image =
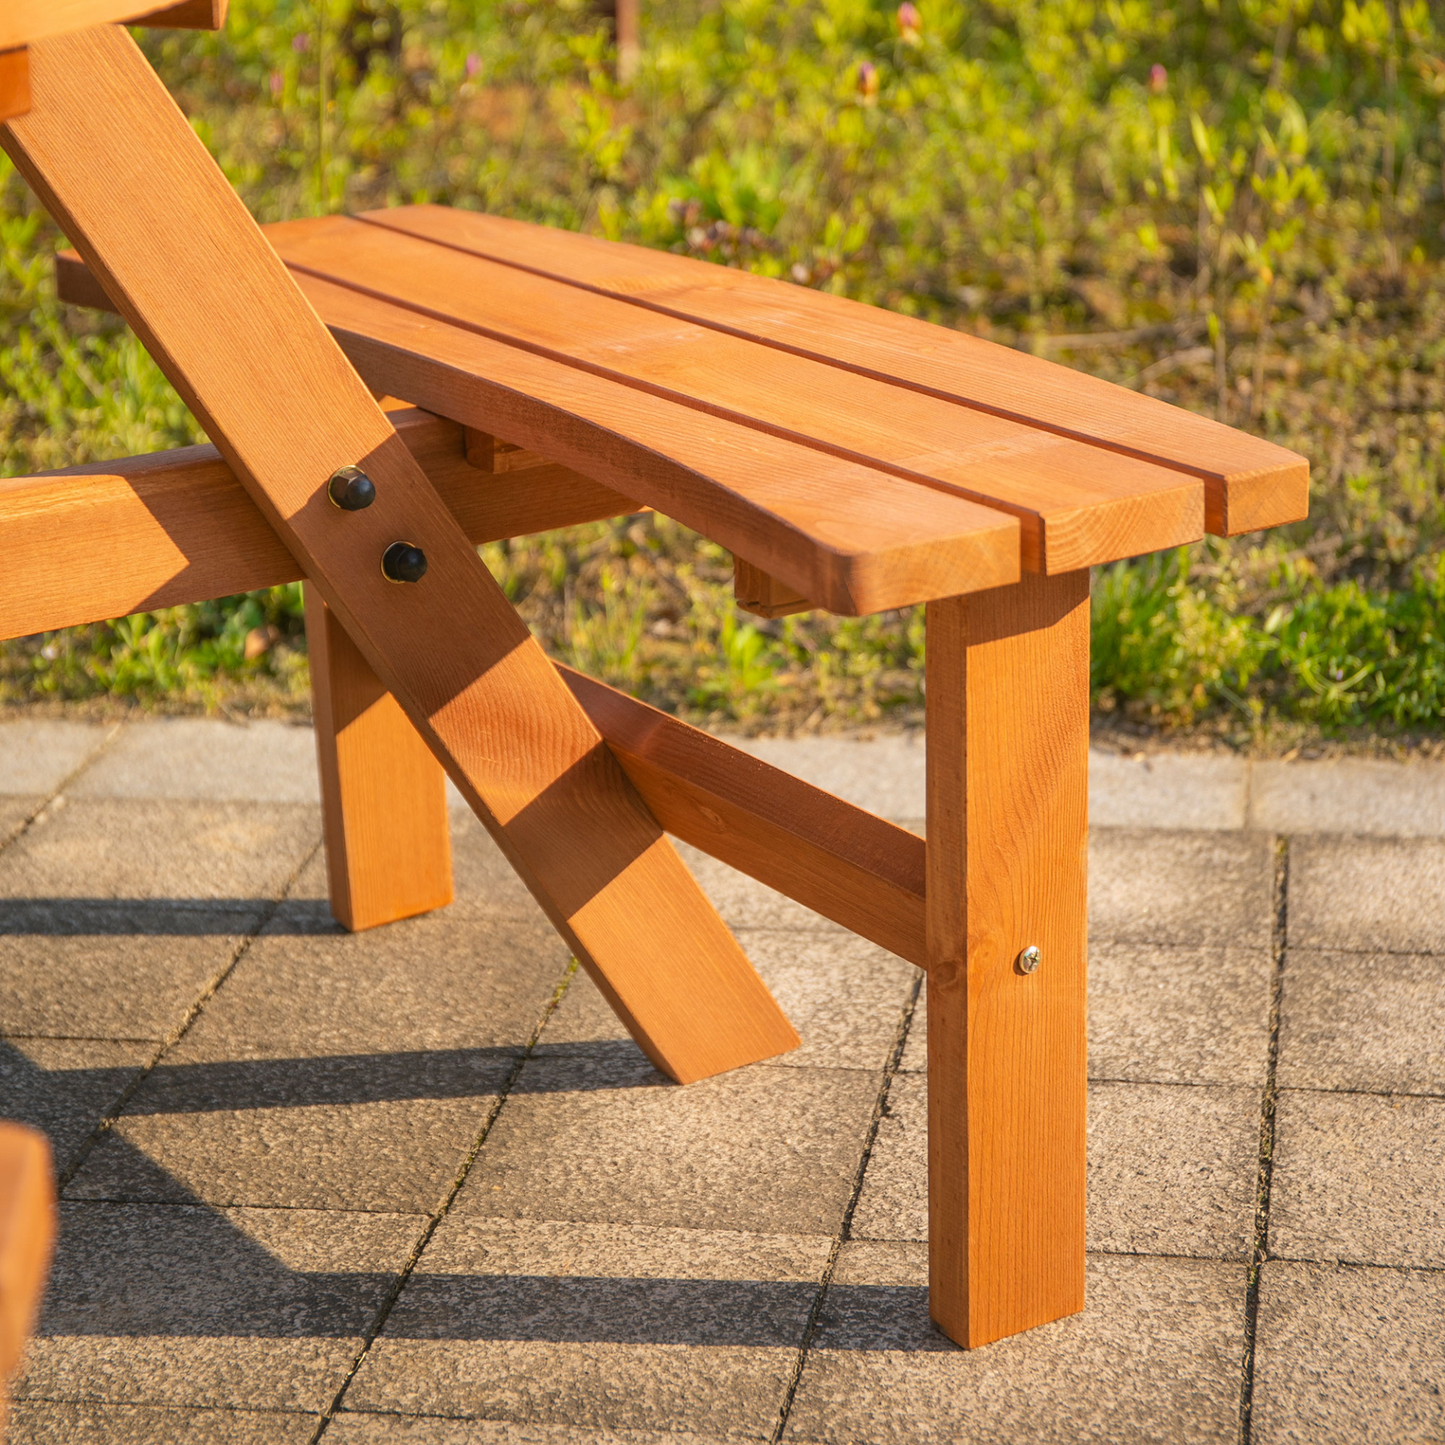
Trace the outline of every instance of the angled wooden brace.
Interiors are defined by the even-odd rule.
[[[466,537],[295,285],[127,33],[105,25],[31,44],[32,112],[0,129],[1,142],[198,418],[367,662],[401,706],[652,1061],[678,1081],[690,1081],[796,1047],[796,1034],[589,720],[496,585]],[[363,511],[342,511],[327,498],[329,477],[346,464],[360,466],[376,484],[376,501]],[[399,541],[425,553],[427,574],[416,583],[395,583],[382,573],[382,553]]]

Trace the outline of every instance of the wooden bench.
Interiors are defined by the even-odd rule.
[[[0,484],[0,531],[32,559],[24,579],[0,575],[0,636],[23,634],[304,577],[333,911],[350,928],[366,927],[446,903],[451,888],[442,767],[450,774],[654,1064],[683,1083],[791,1049],[798,1038],[663,836],[680,837],[928,970],[930,1309],[949,1336],[971,1347],[1081,1309],[1084,1273],[1086,872],[1090,566],[1217,534],[1234,535],[1304,517],[1309,467],[1300,456],[1165,404],[949,330],[721,267],[487,216],[427,206],[287,223],[257,232],[125,34],[103,27],[31,46],[33,109],[0,139],[81,252],[59,260],[61,296],[126,316],[218,444]],[[846,616],[927,603],[927,843],[614,690],[546,661],[474,554],[476,541],[630,512],[646,505],[681,520],[734,553],[738,605],[767,616],[817,606]],[[371,478],[376,500],[358,511],[331,505],[331,476],[346,462]],[[384,574],[398,542],[425,554],[426,574],[410,584]],[[383,417],[372,395],[410,403]]]
[[[9,1380],[18,1367],[39,1309],[55,1237],[55,1193],[51,1152],[46,1138],[34,1130],[11,1122],[0,1122],[0,1441],[5,1437]]]

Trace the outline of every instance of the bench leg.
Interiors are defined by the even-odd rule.
[[[934,1320],[955,1342],[971,1348],[1078,1311],[1083,1307],[1086,1078],[1085,1006],[1089,632],[1088,573],[1084,570],[1050,578],[1028,576],[1016,586],[927,604],[927,881],[930,1307]],[[1031,945],[1040,950],[1036,972],[1019,956]]]
[[[353,932],[443,907],[454,897],[444,770],[314,588],[305,589],[306,619],[331,909],[338,922]]]

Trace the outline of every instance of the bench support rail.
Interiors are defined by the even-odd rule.
[[[1088,571],[1047,578],[1026,576],[1018,586],[927,604],[927,882],[930,1308],[935,1320],[954,1341],[972,1348],[1083,1309],[1084,1284],[1086,1053],[1085,1015],[1089,620]],[[1035,972],[1019,957],[1031,945],[1040,951]]]

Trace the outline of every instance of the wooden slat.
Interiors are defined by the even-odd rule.
[[[921,838],[767,764],[718,739],[567,667],[559,670],[666,831],[921,967],[927,963],[924,932],[925,845]]]
[[[47,1276],[56,1233],[53,1172],[50,1148],[44,1134],[21,1125],[0,1121],[0,1439],[4,1431],[7,1381],[19,1364],[28,1334],[33,1329]]]
[[[321,791],[331,911],[345,929],[358,931],[442,907],[453,899],[450,838],[444,770],[324,602],[308,587],[306,599],[306,624]]]
[[[31,95],[28,51],[23,47],[0,51],[0,121],[25,114],[30,106]]]
[[[920,391],[1188,472],[1204,480],[1208,531],[1229,536],[1304,518],[1308,509],[1308,461],[1295,453],[1207,418],[1017,350],[825,293],[666,253],[436,205],[366,213],[363,219],[574,284],[867,375],[901,382]]]
[[[817,605],[845,615],[858,615],[1009,583],[1020,575],[1019,523],[1011,516],[705,413],[303,274],[297,281],[372,391],[407,397],[475,428],[575,467],[656,507],[756,563]],[[68,295],[83,299],[89,290],[70,266],[61,270]]]
[[[0,50],[103,24],[134,24],[167,28],[216,29],[224,24],[228,0],[158,0],[71,0],[5,0],[0,7]]]
[[[927,890],[930,1306],[934,1319],[953,1340],[971,1348],[1082,1309],[1084,1283],[1086,1052],[1086,875],[1089,694],[1089,585],[1084,572],[929,605],[927,616]],[[1015,961],[1030,944],[1043,953],[1038,971],[1024,974]]]
[[[810,610],[814,605],[785,584],[740,557],[734,557],[734,594],[738,607],[768,619]]]
[[[99,27],[31,46],[34,105],[29,115],[0,129],[7,151],[186,401],[344,627],[654,1063],[677,1080],[696,1079],[796,1047],[798,1037],[608,750],[366,389],[346,362],[124,29]],[[326,482],[338,465],[359,464],[376,483],[377,500],[363,512],[343,513],[326,498]],[[402,539],[424,550],[430,569],[418,584],[393,584],[380,571],[383,550]]]
[[[1015,515],[1020,520],[1024,565],[1031,570],[1060,572],[1176,545],[1204,535],[1204,487],[1199,478],[777,349],[380,227],[334,215],[268,227],[267,236],[290,267],[669,399]]]
[[[77,467],[33,477],[0,480],[0,529],[27,566],[0,570],[0,637],[16,637],[300,580],[305,573],[214,447],[203,446]],[[514,475],[488,476],[465,462],[460,425],[408,407],[388,414],[391,422],[471,541],[478,543],[637,511],[639,504],[560,466],[549,466]]]

